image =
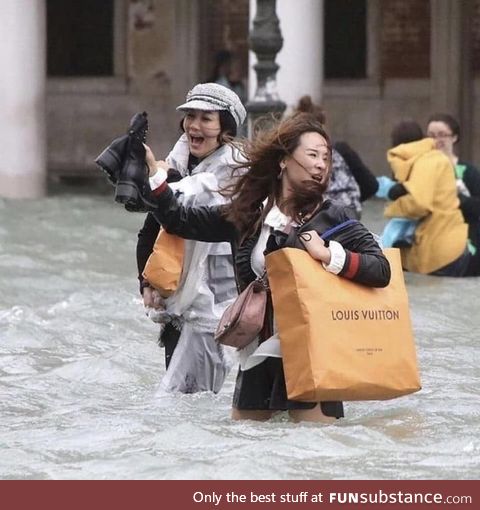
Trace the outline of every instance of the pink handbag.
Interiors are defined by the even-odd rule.
[[[222,344],[242,349],[252,342],[263,328],[266,309],[268,284],[267,284],[265,274],[261,277],[250,283],[231,305],[226,308],[221,318],[214,336],[215,340]]]

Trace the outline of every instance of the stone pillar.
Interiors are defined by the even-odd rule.
[[[174,105],[181,104],[185,101],[186,94],[193,86],[201,81],[205,81],[205,78],[200,77],[199,68],[199,48],[200,44],[199,31],[199,27],[200,7],[198,2],[192,2],[189,0],[176,0],[175,5],[175,39],[172,43],[173,65],[173,71],[172,82],[174,86],[172,90]]]
[[[277,0],[277,13],[280,20],[280,26],[284,40],[283,47],[276,58],[280,68],[278,72],[278,91],[281,98],[287,104],[287,108],[294,107],[302,95],[309,94],[315,102],[321,103],[322,99],[323,71],[324,45],[323,14],[323,0]]]
[[[322,99],[323,77],[323,33],[323,0],[277,0],[276,10],[283,39],[283,45],[276,59],[279,66],[277,74],[277,89],[278,95],[287,105],[287,109],[295,106],[299,98],[305,94],[310,94],[314,101],[321,103]],[[257,87],[255,74],[252,70],[256,60],[255,55],[250,51],[249,95],[253,97]],[[250,0],[250,19],[253,20],[256,10],[255,0]]]
[[[463,157],[469,157],[471,146],[470,134],[471,128],[472,84],[470,65],[470,23],[472,4],[471,0],[456,1],[446,0],[431,0],[431,111],[449,113],[458,119],[462,128],[461,145]]]
[[[46,137],[45,114],[46,49],[46,15],[45,0],[1,0],[0,5],[0,17],[2,21],[2,38],[4,42],[0,46],[0,67],[2,74],[0,81],[0,110],[1,114],[0,131],[1,154],[0,161],[0,196],[11,198],[36,198],[45,194],[46,185]]]

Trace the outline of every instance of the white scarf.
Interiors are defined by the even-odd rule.
[[[218,191],[228,183],[232,174],[232,167],[239,159],[239,154],[237,150],[228,144],[222,146],[204,159],[192,170],[191,175],[188,175],[188,168],[189,150],[187,137],[184,133],[177,142],[166,159],[169,164],[182,174],[183,178],[180,182],[170,184],[171,189],[179,193],[178,198],[182,205],[189,207],[222,204],[227,201]],[[192,305],[200,292],[206,269],[206,260],[208,255],[226,255],[231,254],[231,247],[229,243],[206,243],[197,241],[185,240],[185,256],[181,280],[178,289],[171,297],[166,300],[166,309],[168,313],[182,317],[186,322],[195,322],[196,326],[208,331],[214,331],[226,305],[215,306],[212,314],[212,310],[193,310]]]

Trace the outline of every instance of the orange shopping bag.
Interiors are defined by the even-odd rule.
[[[339,400],[378,400],[389,399],[415,392],[421,389],[407,295],[398,248],[385,249],[385,254],[390,262],[392,275],[389,286],[385,288],[369,288],[328,272],[305,251],[293,248],[284,248],[266,256],[267,270],[281,345],[288,399],[313,402]]]
[[[152,252],[144,268],[143,275],[153,287],[157,289],[163,297],[167,297],[177,290],[182,271],[184,255],[184,239],[171,234],[161,229],[158,235]]]

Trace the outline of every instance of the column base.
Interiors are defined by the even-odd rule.
[[[0,174],[0,197],[15,199],[31,199],[44,197],[46,194],[46,176],[43,174],[30,174],[10,175]]]

